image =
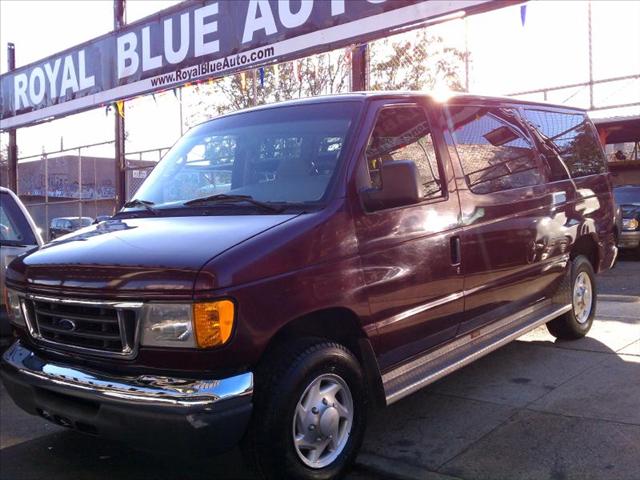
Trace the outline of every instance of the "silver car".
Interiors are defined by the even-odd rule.
[[[615,187],[613,191],[616,203],[620,210],[619,221],[618,227],[620,232],[618,244],[619,248],[629,250],[634,250],[640,254],[640,186],[636,185],[625,185]]]
[[[15,257],[42,245],[43,240],[33,220],[25,207],[16,195],[9,189],[0,186],[0,303],[0,336],[9,335],[10,331],[5,304],[5,271],[7,266]]]

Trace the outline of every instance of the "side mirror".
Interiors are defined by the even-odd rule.
[[[382,189],[368,189],[361,192],[364,204],[367,210],[372,211],[418,203],[420,200],[420,183],[418,171],[414,162],[410,160],[398,160],[383,163],[381,169],[382,185]]]

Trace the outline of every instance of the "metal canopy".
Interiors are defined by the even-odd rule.
[[[627,117],[615,117],[600,119],[594,119],[593,121],[598,130],[604,133],[607,144],[622,143],[631,143],[640,141],[640,116],[631,116]]]

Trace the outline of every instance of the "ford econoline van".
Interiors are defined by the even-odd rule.
[[[315,479],[339,478],[353,461],[363,437],[369,407],[391,404],[544,323],[555,337],[574,340],[588,334],[598,301],[596,274],[611,267],[616,257],[612,192],[604,154],[592,124],[583,110],[521,101],[461,95],[441,102],[419,93],[364,93],[325,97],[267,106],[216,118],[192,129],[165,155],[129,203],[113,218],[69,234],[12,262],[7,270],[8,304],[17,339],[3,356],[2,377],[13,400],[28,412],[81,432],[123,440],[141,449],[213,453],[241,444],[264,477]]]

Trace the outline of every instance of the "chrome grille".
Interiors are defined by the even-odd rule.
[[[87,352],[100,355],[129,357],[134,354],[136,342],[136,316],[141,304],[131,303],[104,302],[75,300],[34,296],[27,296],[25,304],[31,332],[38,340],[68,349]]]

